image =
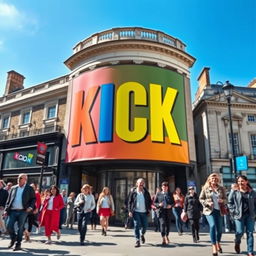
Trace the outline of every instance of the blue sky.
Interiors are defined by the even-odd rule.
[[[72,49],[75,44],[95,33],[115,27],[132,26],[137,26],[159,30],[183,41],[187,46],[187,52],[198,59],[191,70],[191,87],[193,99],[197,88],[197,77],[204,66],[210,67],[210,77],[212,83],[228,80],[235,85],[247,86],[256,75],[256,0],[134,0],[125,1],[107,0],[0,0],[0,96],[3,96],[8,71],[15,70],[26,77],[25,88],[32,86],[69,73],[69,71],[63,63],[72,53]]]

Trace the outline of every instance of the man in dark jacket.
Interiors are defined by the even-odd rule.
[[[35,192],[33,188],[27,184],[27,175],[23,173],[18,176],[18,184],[12,187],[9,194],[6,205],[5,210],[5,215],[8,215],[7,225],[7,229],[10,235],[11,241],[8,248],[10,248],[16,243],[14,251],[21,250],[21,243],[24,229],[24,225],[26,220],[29,213],[33,211],[36,199]],[[17,221],[18,230],[16,235],[14,226]]]
[[[0,180],[0,234],[6,232],[5,221],[4,223],[3,216],[4,210],[8,196],[8,191],[4,189],[5,185],[4,181],[2,180]]]
[[[147,216],[150,212],[151,208],[151,198],[149,193],[144,186],[145,182],[143,178],[139,178],[136,183],[136,187],[131,190],[128,202],[128,207],[129,217],[133,217],[134,223],[135,234],[136,242],[135,246],[136,248],[140,247],[140,237],[143,244],[144,242],[145,244],[145,239],[144,235],[145,235],[148,223],[147,222]]]

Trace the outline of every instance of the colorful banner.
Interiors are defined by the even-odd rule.
[[[72,99],[70,112],[70,116],[66,162],[73,162],[89,160],[103,160],[110,159],[153,160],[184,163],[189,163],[187,130],[185,107],[184,85],[183,76],[173,71],[157,67],[138,65],[120,65],[109,67],[101,68],[83,73],[78,77],[73,80]]]

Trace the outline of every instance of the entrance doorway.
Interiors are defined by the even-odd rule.
[[[128,193],[127,192],[127,178],[116,178],[114,181],[114,192],[115,198],[114,196],[115,207],[115,211],[116,215],[115,218],[121,222],[124,223],[126,215],[125,210],[125,201]]]

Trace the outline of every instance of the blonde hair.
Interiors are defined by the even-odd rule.
[[[210,181],[210,180],[212,177],[216,177],[218,180],[218,184],[220,182],[220,178],[219,173],[213,172],[215,173],[212,173],[208,176],[206,181],[204,185],[203,184],[203,189],[209,188],[211,186]]]
[[[103,187],[102,191],[99,196],[99,199],[102,199],[100,198],[106,195],[109,196],[111,195],[109,187]],[[106,190],[108,190],[108,193],[106,193]]]
[[[82,190],[89,189],[89,194],[90,192],[90,188],[92,187],[88,184],[84,184],[81,189],[81,193],[82,192],[84,191]]]

